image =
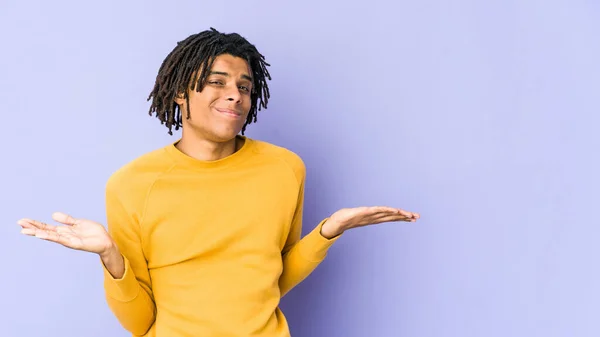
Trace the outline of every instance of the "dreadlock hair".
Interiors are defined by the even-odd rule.
[[[257,112],[266,107],[270,96],[267,80],[272,80],[266,67],[271,65],[265,62],[265,57],[259,53],[255,46],[237,33],[224,34],[211,27],[210,29],[190,36],[179,42],[164,60],[157,75],[154,87],[147,100],[152,99],[149,115],[155,115],[169,130],[169,135],[173,135],[172,128],[179,129],[182,125],[181,109],[174,99],[179,95],[183,95],[186,101],[187,113],[186,119],[190,119],[190,110],[188,89],[201,92],[204,87],[207,76],[216,57],[222,54],[228,54],[245,59],[251,68],[254,83],[251,95],[251,105],[249,113],[242,129],[242,135],[245,132],[247,125],[257,121]]]

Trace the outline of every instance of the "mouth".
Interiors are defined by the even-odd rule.
[[[219,113],[232,117],[236,118],[240,118],[242,115],[241,113],[235,110],[220,108],[215,108]]]

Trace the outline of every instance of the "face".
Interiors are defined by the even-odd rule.
[[[245,122],[251,106],[252,81],[250,68],[244,59],[226,54],[222,54],[216,58],[208,75],[202,92],[188,91],[191,114],[191,119],[187,119],[186,100],[182,97],[177,98],[176,103],[181,107],[183,127],[183,135],[192,132],[197,137],[214,142],[226,142],[234,139],[241,130]]]

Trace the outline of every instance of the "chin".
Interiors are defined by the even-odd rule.
[[[197,138],[202,138],[218,143],[222,143],[230,141],[236,138],[237,135],[240,134],[243,125],[212,125],[212,127],[208,127],[196,126],[190,123],[188,125],[184,125],[184,133],[186,128],[193,130],[192,133],[195,133]]]
[[[236,129],[230,128],[226,128],[218,130],[212,130],[211,134],[215,141],[220,142],[226,142],[231,141],[231,140],[236,138],[236,137],[241,131],[241,127]]]

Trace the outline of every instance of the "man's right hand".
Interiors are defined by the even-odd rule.
[[[31,219],[22,219],[17,222],[22,228],[21,233],[27,235],[36,237],[48,241],[58,243],[69,248],[98,254],[109,271],[116,278],[120,278],[124,272],[124,263],[121,255],[116,245],[102,224],[86,219],[76,219],[69,215],[58,212],[52,215],[53,220],[64,225],[55,226]]]

